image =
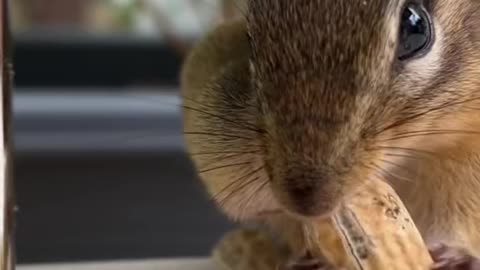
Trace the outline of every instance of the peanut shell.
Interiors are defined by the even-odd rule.
[[[429,252],[423,240],[410,215],[399,197],[389,185],[381,181],[376,181],[370,183],[348,198],[334,214],[328,219],[305,222],[304,231],[308,248],[315,257],[323,258],[334,269],[357,270],[427,270],[432,266],[433,262]]]

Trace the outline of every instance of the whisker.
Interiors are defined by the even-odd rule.
[[[409,168],[405,166],[398,164],[389,160],[383,159],[379,160],[387,164],[389,164],[396,167],[400,169],[402,169],[406,171],[411,175],[413,174],[411,168]]]
[[[381,145],[377,147],[377,149],[381,149],[396,150],[404,151],[409,152],[424,154],[433,155],[434,157],[435,153],[430,151],[418,149],[411,148],[405,147],[386,146],[385,146]]]
[[[214,109],[218,108],[217,107],[211,104],[205,103],[203,103],[193,98],[181,94],[180,97],[181,97],[183,102],[181,103],[184,104],[186,100],[187,101],[192,102],[204,108]],[[247,109],[247,108],[251,108],[255,107],[251,104],[243,102],[240,107],[239,105],[236,106]],[[229,99],[228,97],[227,99]]]
[[[237,120],[237,121],[232,120],[220,115],[219,115],[199,109],[183,105],[183,108],[200,113],[212,117],[217,118],[226,122],[233,124],[238,127],[244,128],[251,131],[258,133],[264,133],[264,131],[257,128],[252,125],[250,125],[247,123],[242,123]]]
[[[203,103],[193,98],[181,94],[182,101],[182,105],[185,105],[185,103],[190,102],[200,106],[200,108],[211,109],[215,111],[218,107],[216,105],[207,103]],[[245,109],[254,108],[256,107],[252,104],[244,101],[239,104],[238,102],[233,104],[232,105],[236,108],[241,109]],[[222,97],[222,99],[229,100],[235,100],[234,98],[230,97],[226,96],[228,97]]]
[[[230,183],[224,187],[218,192],[214,195],[213,196],[212,195],[213,199],[217,199],[218,196],[222,194],[226,191],[232,187],[237,185],[237,184],[242,182],[243,180],[247,179],[253,175],[254,175],[263,169],[264,169],[264,165],[263,165],[258,168],[251,171],[246,174],[241,176]]]
[[[403,154],[389,153],[385,153],[386,156],[397,157],[408,158],[417,160],[418,158],[418,157],[410,155]]]
[[[412,115],[395,122],[383,128],[378,132],[374,135],[378,135],[384,132],[394,128],[399,127],[408,123],[410,122],[408,121],[414,120],[421,117],[433,112],[436,112],[453,106],[460,105],[470,102],[480,100],[480,96],[475,98],[467,99],[467,100],[451,102],[447,102],[441,105],[427,110],[422,112],[418,113]]]
[[[258,177],[256,177],[252,179],[240,186],[235,188],[234,190],[230,192],[218,202],[220,205],[224,205],[229,198],[236,194],[240,191],[249,186],[257,181],[260,177],[256,176]]]
[[[103,136],[95,135],[85,135],[82,139],[82,143],[87,143],[96,144],[103,143],[114,144],[133,145],[140,142],[145,139],[154,138],[158,138],[159,136],[158,131],[146,131],[136,132],[133,134],[118,134],[112,131],[110,134],[102,135]],[[158,141],[161,142],[162,138],[161,136]],[[181,132],[179,133],[179,137],[181,137]],[[181,142],[181,138],[179,139]]]
[[[392,178],[402,180],[408,182],[414,182],[409,179],[402,177],[399,176],[390,172],[389,171],[382,168],[378,165],[374,163],[371,163],[375,168],[385,176],[388,177],[386,176],[394,177]]]
[[[253,139],[250,137],[246,137],[233,135],[225,133],[221,133],[205,132],[192,132],[186,131],[182,133],[185,135],[189,135],[208,136],[217,137],[221,138],[225,138],[238,139],[251,141]]]
[[[443,129],[424,129],[426,130],[421,130],[411,131],[401,132],[394,135],[398,136],[414,134],[416,134],[420,133],[420,134],[424,133],[433,132],[451,132],[455,133],[459,132],[464,133],[462,132],[471,133],[480,133],[480,132],[476,131],[468,130],[461,130]]]
[[[463,134],[480,135],[480,132],[476,131],[458,130],[451,130],[449,131],[430,131],[411,133],[405,133],[405,135],[397,136],[392,137],[382,141],[391,141],[403,139],[408,138],[418,137],[436,135],[444,135]]]
[[[385,177],[375,168],[371,166],[361,163],[360,164],[360,165],[374,172],[374,173],[379,179],[384,180]]]
[[[242,206],[243,209],[246,209],[251,203],[258,194],[270,183],[268,180],[264,180],[250,195],[244,202]],[[242,209],[241,211],[243,211]]]
[[[212,158],[209,158],[208,161],[211,161],[204,165],[204,167],[208,167],[213,166],[217,163],[222,162],[226,160],[233,159],[238,157],[242,155],[234,154],[229,154],[231,155],[221,156],[216,156]]]
[[[179,99],[175,101],[162,99],[161,95],[157,96],[151,95],[143,96],[139,94],[127,92],[125,93],[120,93],[119,96],[123,98],[139,101],[140,101],[146,105],[165,105],[170,106],[173,108],[180,108],[182,102],[179,95],[177,94],[172,94],[173,98],[174,97]],[[157,93],[164,93],[162,92],[154,92]],[[151,92],[153,91],[149,91],[147,92]],[[172,98],[168,98],[166,99],[170,99]]]
[[[217,155],[230,154],[234,154],[238,156],[246,154],[257,154],[262,152],[259,150],[257,151],[245,151],[233,152],[229,151],[223,152],[205,152],[191,153],[188,155],[193,156],[200,156],[207,155],[205,156],[212,155]]]
[[[225,165],[220,166],[203,170],[199,171],[200,175],[201,174],[214,171],[217,170],[229,168],[239,166],[251,164],[251,162],[240,162],[242,163],[237,163]]]

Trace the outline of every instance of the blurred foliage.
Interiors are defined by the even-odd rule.
[[[10,0],[12,5],[13,28],[15,32],[26,31],[34,31],[39,28],[45,29],[62,28],[66,27],[70,30],[76,30],[101,33],[112,32],[123,32],[144,33],[163,36],[167,31],[170,36],[174,31],[183,36],[195,34],[209,29],[222,15],[225,10],[218,5],[225,2],[232,2],[232,0]]]
[[[113,15],[114,21],[118,26],[122,28],[129,29],[133,26],[135,19],[135,14],[138,10],[140,6],[138,1],[125,1],[121,4],[115,4],[115,1],[108,1],[110,7]]]

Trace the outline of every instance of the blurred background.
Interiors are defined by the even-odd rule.
[[[203,256],[209,255],[211,247],[230,226],[211,204],[195,176],[192,166],[184,151],[180,120],[178,74],[183,58],[195,40],[240,7],[218,0],[10,0],[11,18],[14,41],[15,90],[14,103],[15,148],[16,154],[15,173],[18,202],[17,253],[19,263],[39,263]]]

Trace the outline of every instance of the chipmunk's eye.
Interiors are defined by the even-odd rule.
[[[405,60],[413,57],[422,55],[431,47],[432,35],[432,26],[430,18],[425,9],[420,5],[413,3],[408,3],[403,11],[401,19],[399,40],[398,55],[399,60]]]

